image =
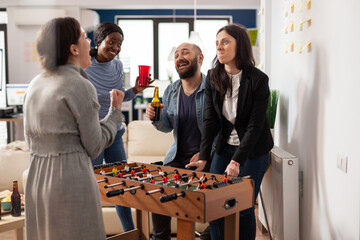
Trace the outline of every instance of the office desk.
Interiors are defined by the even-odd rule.
[[[10,118],[0,118],[0,121],[5,121],[7,124],[8,133],[8,137],[7,139],[8,143],[9,143],[15,140],[15,130],[14,123],[19,122],[23,122],[23,114],[18,114],[14,115]]]

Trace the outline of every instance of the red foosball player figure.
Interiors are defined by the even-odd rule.
[[[144,173],[144,176],[147,172],[148,171],[145,166],[142,168],[143,175]]]
[[[153,178],[152,176],[149,182],[153,184],[155,184],[154,176]]]
[[[190,185],[187,185],[186,190],[189,190],[190,189]]]
[[[118,175],[116,175],[120,178],[123,178],[123,174],[119,171]]]
[[[117,171],[118,171],[116,167],[114,166],[112,170],[114,178],[115,177],[117,176]]]
[[[167,184],[168,182],[168,178],[165,176],[163,176],[162,179],[163,183]]]
[[[105,175],[105,171],[102,169],[101,168],[100,173],[101,175]]]
[[[179,181],[180,177],[178,173],[175,173],[174,176],[175,180],[178,181]]]
[[[199,182],[198,185],[197,189],[205,189],[206,187],[207,186],[203,183],[205,182]]]
[[[226,172],[224,175],[224,177],[223,181],[226,182],[228,181],[227,174]]]
[[[136,174],[135,170],[132,169],[130,173],[133,177],[134,176],[136,175],[135,172]]]

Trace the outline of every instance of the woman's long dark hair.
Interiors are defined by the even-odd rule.
[[[91,57],[95,57],[97,55],[98,49],[97,50],[98,47],[105,38],[110,34],[114,32],[119,32],[123,39],[124,37],[124,35],[122,30],[117,24],[109,22],[106,22],[99,24],[94,31],[93,36],[94,40],[95,48],[93,47],[91,48],[90,53]]]
[[[222,31],[226,31],[230,35],[236,40],[236,48],[235,61],[236,67],[240,70],[255,65],[255,61],[253,56],[252,49],[249,36],[247,29],[243,26],[239,24],[229,24],[218,30],[217,35]],[[216,56],[213,61],[214,68],[212,70],[210,76],[210,82],[213,87],[220,93],[220,97],[223,99],[228,89],[232,90],[232,86],[231,81],[224,68],[224,64],[221,64]]]

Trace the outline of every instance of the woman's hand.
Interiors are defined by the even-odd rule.
[[[122,104],[125,94],[121,91],[116,89],[112,89],[110,92],[111,106],[116,108],[119,109],[121,108]]]
[[[148,80],[148,85],[146,86],[139,86],[139,77],[136,78],[136,83],[134,88],[133,89],[134,93],[136,94],[143,91],[145,89],[149,87],[153,87],[155,86],[150,86],[150,84],[152,84],[155,80],[156,79],[151,80],[150,76]]]
[[[231,160],[227,167],[225,171],[229,177],[230,176],[237,177],[239,175],[240,171],[240,164],[237,162],[233,160]]]
[[[196,169],[194,170],[198,171],[202,171],[204,169],[207,162],[206,160],[199,160],[195,162],[191,162],[185,166],[185,168],[192,167],[196,167]]]

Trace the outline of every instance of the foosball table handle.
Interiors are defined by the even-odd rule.
[[[106,195],[108,198],[112,197],[117,196],[124,193],[124,190],[122,189],[118,189],[116,190],[108,191],[107,190]]]
[[[214,188],[218,188],[227,186],[227,182],[214,182],[213,185]]]
[[[185,192],[183,191],[178,194],[174,193],[167,195],[161,196],[160,198],[160,202],[162,202],[162,203],[170,201],[175,200],[179,197],[181,197],[179,196],[185,197]]]
[[[242,177],[236,177],[231,179],[230,180],[229,178],[228,183],[233,184],[238,183],[243,181]]]
[[[188,170],[194,170],[198,167],[194,166],[190,166],[190,167],[185,168]]]

